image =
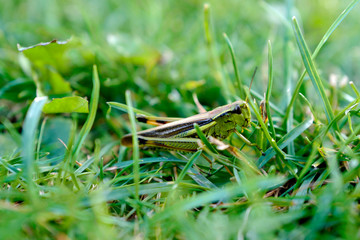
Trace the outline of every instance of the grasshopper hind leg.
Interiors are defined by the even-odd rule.
[[[182,119],[183,118],[179,118],[161,117],[147,116],[139,114],[140,115],[136,115],[136,119],[140,122],[142,122],[151,125],[155,126],[159,126],[172,122],[177,121]]]

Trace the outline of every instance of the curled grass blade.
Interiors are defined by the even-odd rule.
[[[93,79],[92,77],[93,87],[91,97],[89,113],[86,121],[83,127],[82,127],[76,142],[75,143],[73,152],[72,157],[72,164],[77,160],[81,147],[90,131],[94,122],[98,106],[99,98],[100,87],[100,83],[97,68],[95,64],[93,67]]]
[[[26,115],[23,127],[22,140],[22,150],[23,150],[22,154],[23,156],[22,161],[23,167],[22,167],[24,178],[26,179],[28,186],[29,200],[34,202],[36,194],[34,187],[33,176],[35,169],[35,157],[34,159],[35,153],[35,145],[36,133],[40,118],[42,110],[44,106],[48,99],[47,97],[36,97],[30,107]]]

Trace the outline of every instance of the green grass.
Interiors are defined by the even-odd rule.
[[[360,115],[359,70],[359,10],[358,1],[309,1],[210,1],[206,3],[199,1],[69,1],[55,2],[35,0],[25,2],[0,0],[0,215],[0,239],[275,239],[353,239],[359,236]],[[149,127],[135,121],[134,114],[154,116],[187,117],[198,113],[193,98],[194,92],[207,110],[240,99],[248,98],[252,113],[252,125],[241,133],[257,146],[249,146],[235,133],[224,141],[230,148],[220,150],[204,137],[198,125],[196,129],[205,146],[195,154],[147,150],[120,146],[122,135]],[[250,81],[256,66],[258,69],[250,92]],[[266,106],[260,109],[261,100]],[[204,156],[212,161],[211,166]]]

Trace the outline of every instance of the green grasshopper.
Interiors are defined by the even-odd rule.
[[[249,127],[251,120],[251,114],[249,106],[245,101],[240,100],[233,103],[219,107],[211,111],[198,114],[184,119],[174,118],[165,118],[147,117],[142,115],[137,117],[138,121],[158,126],[147,130],[141,131],[137,133],[138,140],[140,148],[157,148],[161,149],[190,152],[196,152],[199,148],[199,137],[193,124],[197,124],[206,137],[213,137],[220,140],[226,139],[231,133],[236,131],[236,126],[243,128]],[[121,140],[121,144],[130,148],[133,144],[131,134],[126,134]]]

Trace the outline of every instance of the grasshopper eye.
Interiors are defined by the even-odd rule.
[[[241,105],[236,105],[232,112],[238,114],[242,114],[242,110],[240,106]]]

